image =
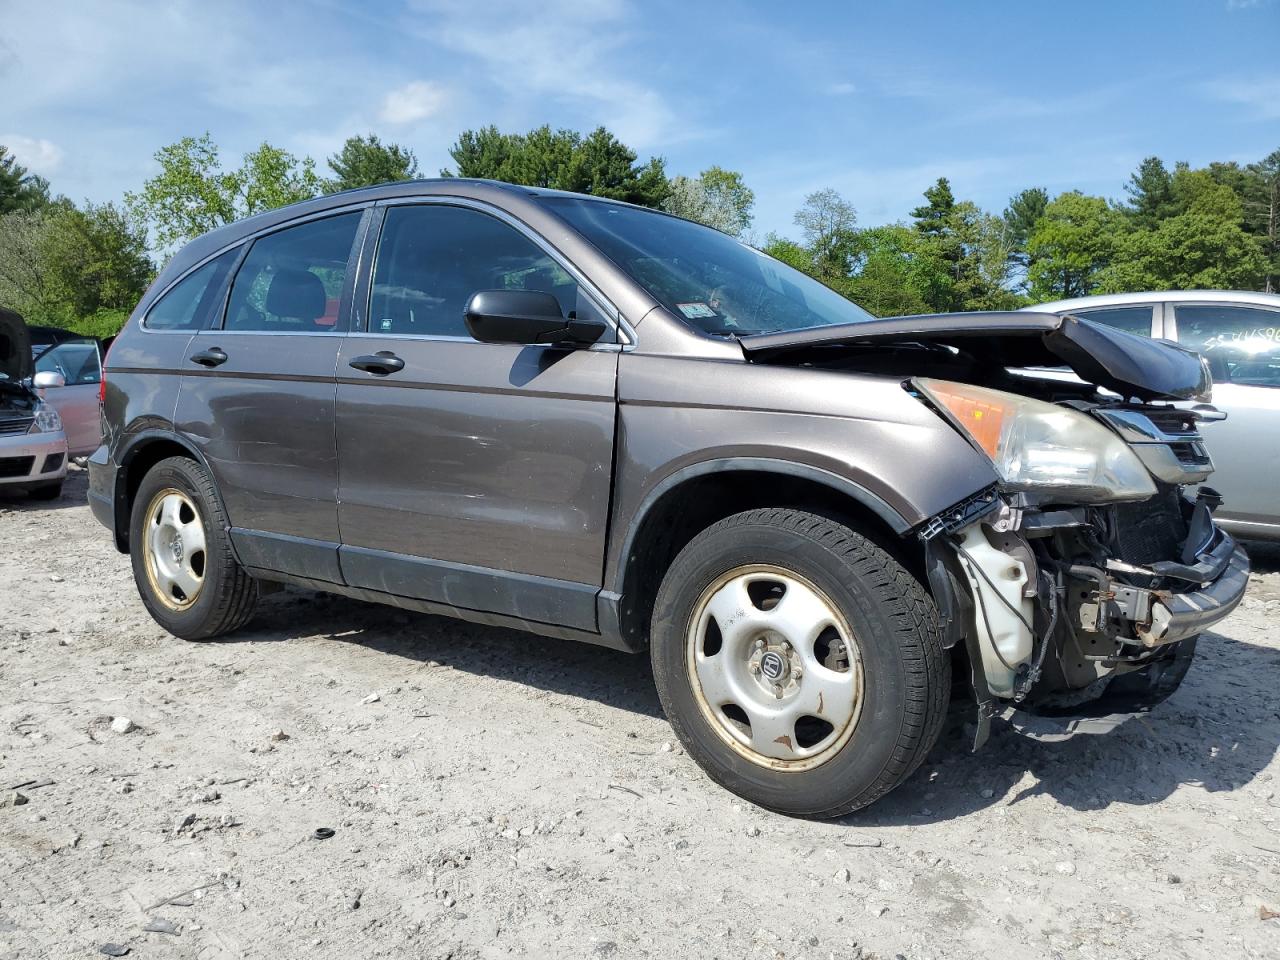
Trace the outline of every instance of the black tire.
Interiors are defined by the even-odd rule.
[[[237,630],[251,619],[258,599],[257,582],[245,572],[236,560],[232,551],[225,512],[212,480],[201,466],[190,458],[174,457],[159,462],[145,475],[134,498],[130,524],[130,552],[134,577],[141,599],[153,618],[170,633],[185,640],[205,640]],[[169,487],[184,493],[197,507],[205,535],[204,583],[196,600],[183,610],[173,610],[158,596],[148,576],[144,554],[146,513],[155,495]]]
[[[792,509],[766,508],[733,515],[701,532],[676,557],[662,583],[655,603],[651,652],[656,684],[665,713],[688,752],[716,782],[753,803],[786,814],[825,818],[838,817],[870,805],[909,776],[936,742],[946,715],[951,683],[950,660],[941,643],[936,607],[926,589],[885,550],[845,525],[828,518]],[[717,578],[738,567],[764,563],[795,572],[825,593],[846,619],[859,644],[863,668],[863,707],[847,743],[820,765],[802,770],[779,770],[754,762],[728,746],[700,707],[685,656],[689,626],[700,597]]]
[[[63,481],[60,480],[32,487],[28,491],[28,495],[30,499],[41,501],[52,501],[57,499],[61,496],[63,488]]]

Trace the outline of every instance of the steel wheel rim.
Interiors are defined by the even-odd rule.
[[[776,565],[756,564],[737,567],[719,576],[701,594],[691,616],[686,640],[687,668],[693,693],[706,720],[725,744],[749,761],[770,769],[793,772],[812,769],[831,759],[847,744],[857,726],[863,702],[864,675],[859,644],[848,623],[825,593],[804,577]]]
[[[174,488],[166,488],[156,493],[148,504],[143,533],[144,564],[153,595],[166,607],[175,611],[185,610],[197,601],[202,593],[207,563],[207,545],[203,521],[195,504],[188,495]]]

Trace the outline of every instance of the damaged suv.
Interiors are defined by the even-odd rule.
[[[935,743],[952,695],[972,698],[980,742],[995,711],[1006,706],[1054,714],[1147,709],[1175,691],[1193,658],[1197,634],[1227,616],[1246,588],[1246,555],[1212,521],[1211,462],[1198,433],[1209,400],[1210,376],[1195,353],[1072,318],[1030,313],[876,319],[814,280],[714,230],[650,210],[580,195],[450,178],[388,185],[314,199],[215,230],[174,255],[116,341],[105,364],[105,444],[90,457],[91,506],[131,558],[141,598],[158,622],[178,637],[200,640],[245,627],[263,590],[281,583],[650,654],[663,708],[688,751],[716,781],[759,805],[796,814],[832,817],[870,804],[908,776]],[[1084,383],[1035,374],[1067,365]]]

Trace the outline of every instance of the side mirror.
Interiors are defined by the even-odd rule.
[[[33,380],[33,386],[37,389],[55,388],[64,387],[66,383],[64,376],[56,371],[40,371],[35,374]]]
[[[474,293],[465,307],[465,320],[468,331],[476,340],[487,343],[587,345],[598,341],[608,327],[603,321],[565,318],[557,299],[549,293],[523,290],[488,290]]]

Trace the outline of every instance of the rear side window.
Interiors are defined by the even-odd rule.
[[[149,309],[144,322],[145,327],[152,330],[193,330],[201,328],[215,307],[223,286],[223,282],[239,250],[230,250],[197,268],[164,293]]]
[[[1121,330],[1126,332],[1149,337],[1152,331],[1153,308],[1150,304],[1143,306],[1127,306],[1078,311],[1070,311],[1074,316]]]
[[[233,331],[303,332],[332,332],[339,329],[340,303],[353,244],[362,213],[353,212],[288,228],[257,239],[234,277],[224,328]]]
[[[577,282],[536,244],[506,223],[476,210],[443,205],[397,206],[386,211],[371,294],[369,331],[375,333],[468,337],[463,311],[472,294],[484,290],[507,289],[538,291],[554,294],[565,314],[581,309]]]
[[[1203,355],[1208,360],[1215,381],[1258,386],[1280,387],[1280,310],[1232,304],[1178,304],[1175,309],[1179,342]]]

